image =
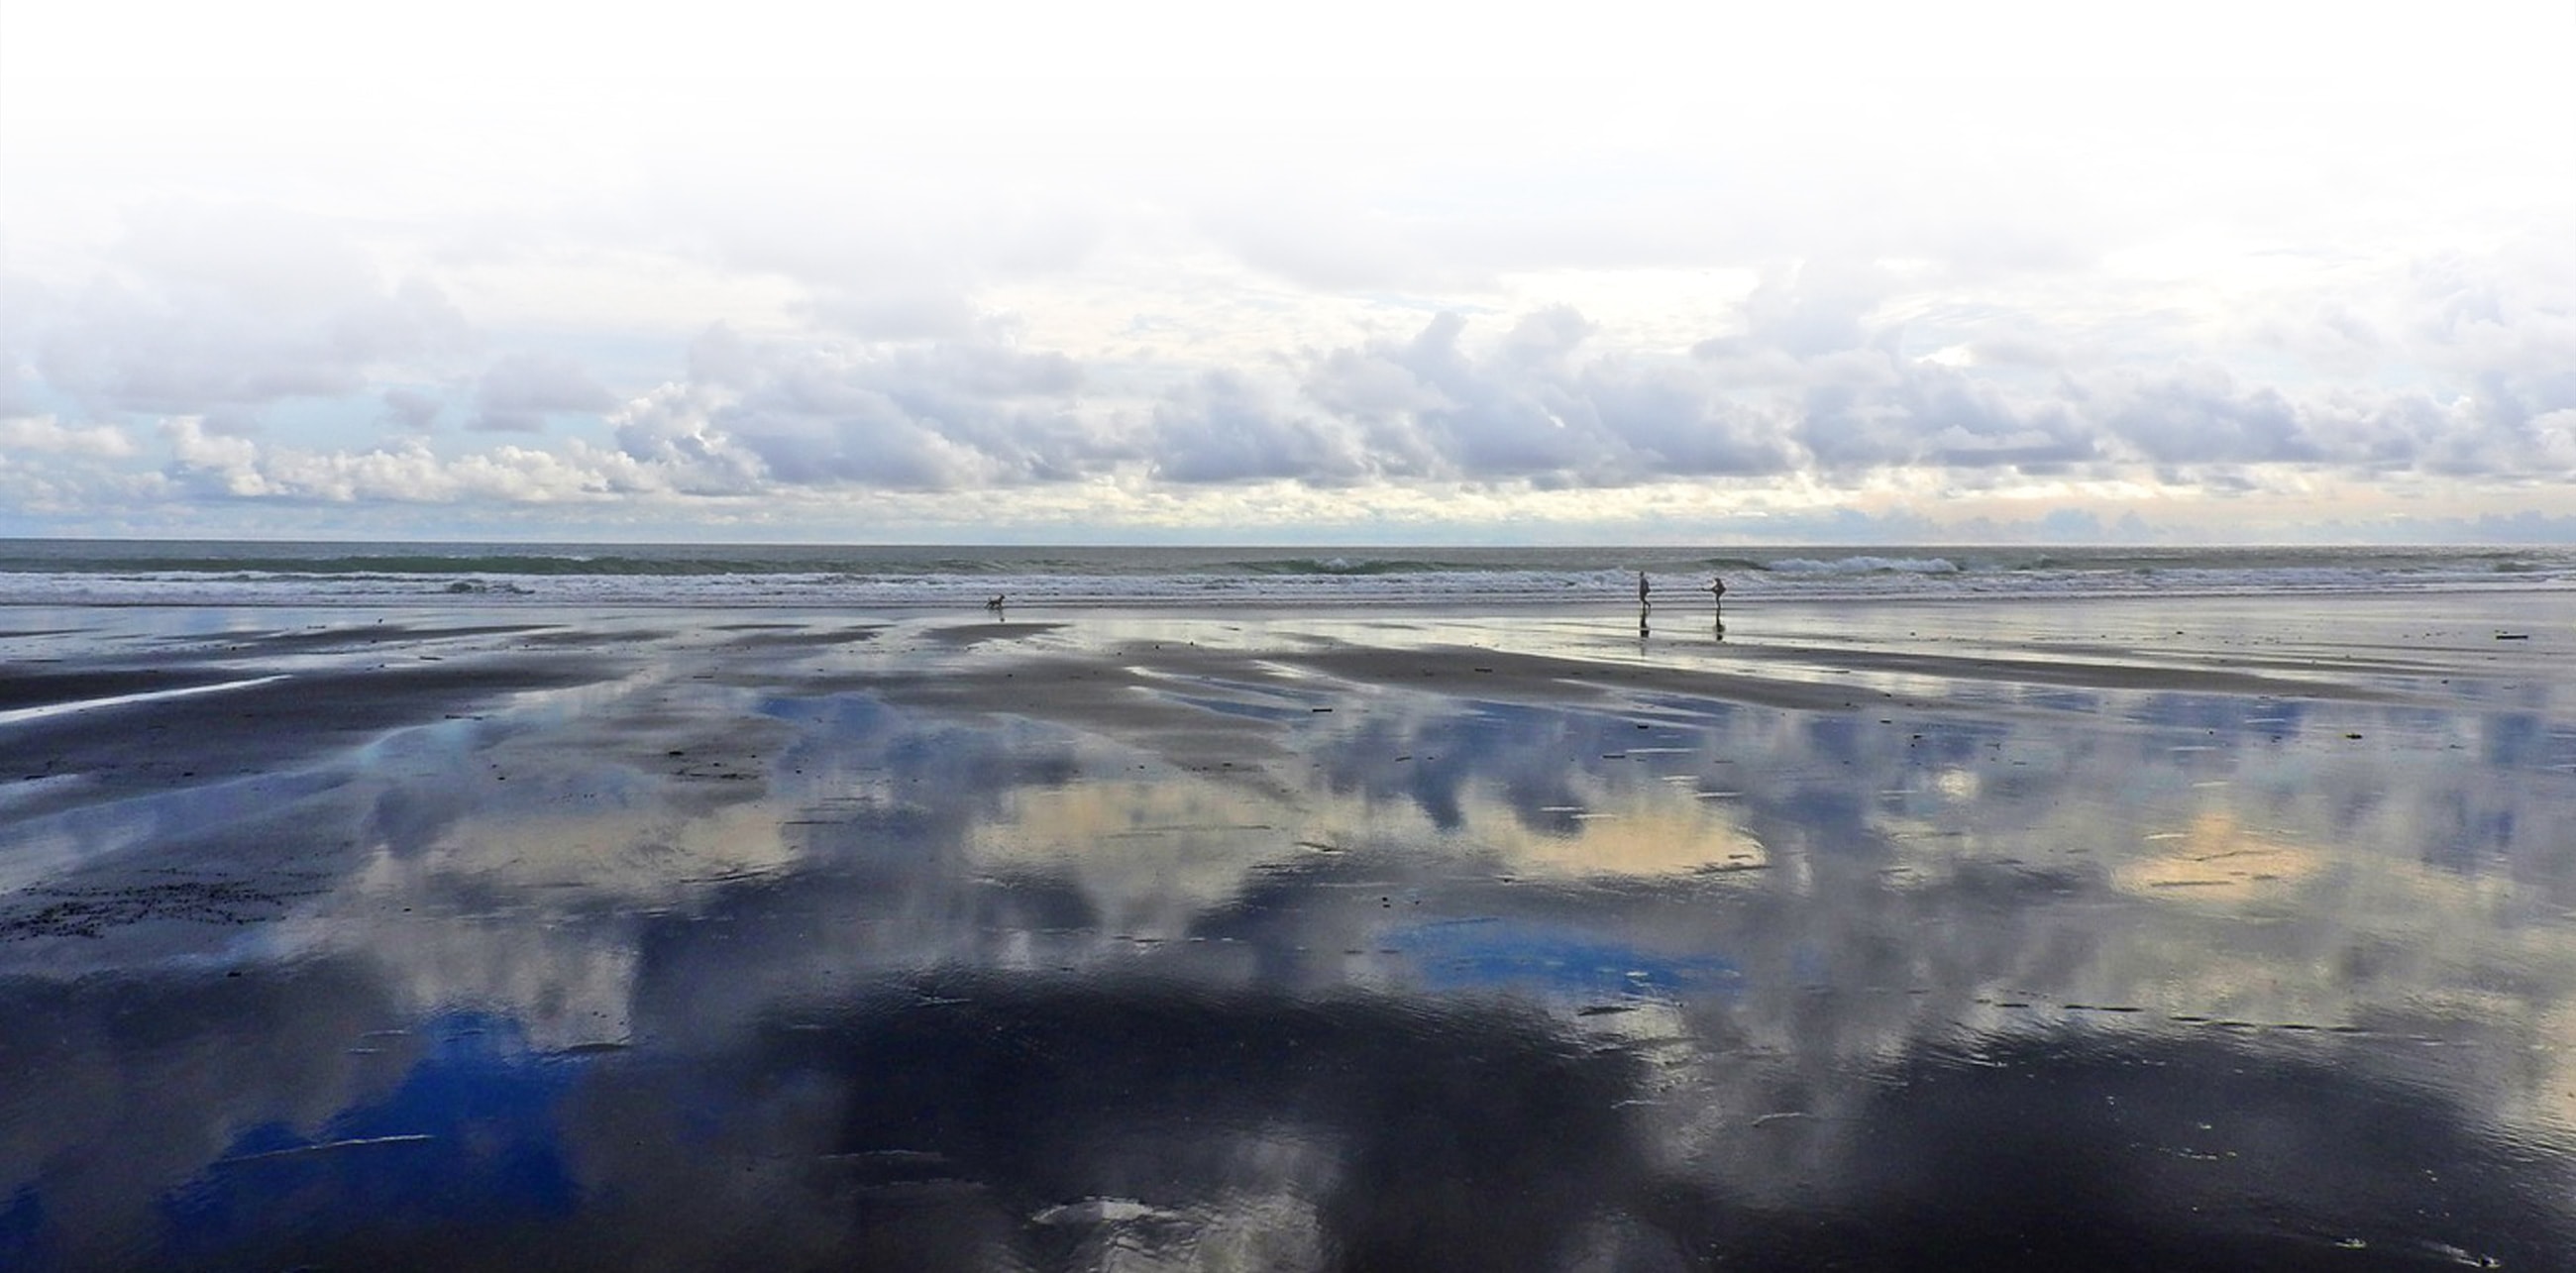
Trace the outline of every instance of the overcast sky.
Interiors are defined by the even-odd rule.
[[[2272,2],[1647,5],[1296,4],[595,4],[529,0],[397,4],[0,0],[0,533],[862,540],[1574,541],[2576,538],[2576,3],[2491,0],[2414,7]]]

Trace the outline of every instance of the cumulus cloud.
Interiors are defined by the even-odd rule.
[[[2061,366],[2046,380],[1986,374],[1975,360],[1906,357],[1903,324],[1875,317],[1887,280],[1877,272],[1805,270],[1771,277],[1743,304],[1738,332],[1698,343],[1690,359],[1587,347],[1592,327],[1570,309],[1543,310],[1473,347],[1465,318],[1442,314],[1407,342],[1382,341],[1326,352],[1311,361],[1306,396],[1365,429],[1372,471],[1380,475],[1522,480],[1541,485],[1622,486],[1670,478],[1812,475],[1835,481],[1906,468],[2058,477],[2147,469],[2181,482],[2223,483],[2249,467],[2308,467],[2358,474],[2392,472],[2533,477],[2565,470],[2567,403],[2576,403],[2576,363],[2547,341],[2548,322],[2518,318],[2512,354],[2479,360],[2473,389],[2448,399],[2411,387],[2294,386],[2257,381],[2208,358],[2139,365]],[[1244,467],[1273,476],[1324,476],[1275,464]]]
[[[2576,473],[2576,409],[2560,409],[2534,418],[2528,422],[2528,430],[2535,442],[2538,455],[2545,464],[2566,473]]]
[[[2483,426],[2548,452],[2548,429],[2537,422],[2576,407],[2576,261],[2519,244],[2484,260],[2449,252],[2419,263],[2414,273],[2416,311],[2409,353],[2473,388]]]
[[[2214,495],[2282,495],[2299,475],[2498,487],[2564,481],[2576,464],[2576,264],[2545,243],[2427,252],[2396,265],[2335,260],[2297,287],[2249,292],[2241,313],[2176,320],[2163,306],[2210,304],[2167,279],[2075,305],[2066,280],[1858,252],[1758,261],[1692,301],[1695,313],[1644,323],[1598,278],[1600,305],[1550,303],[1546,278],[1456,300],[1379,300],[1294,329],[1262,326],[1276,293],[1232,292],[1223,342],[1180,323],[1140,345],[1133,310],[1045,309],[1064,271],[1099,266],[1100,222],[1028,204],[937,234],[902,213],[863,222],[889,237],[799,229],[776,244],[714,234],[685,252],[790,279],[765,319],[708,324],[673,366],[668,333],[581,334],[581,345],[488,349],[445,289],[479,300],[470,272],[435,282],[388,270],[341,226],[255,206],[147,208],[84,282],[12,280],[0,330],[0,442],[19,490],[78,469],[151,474],[188,499],[610,503],[627,496],[708,501],[868,490],[968,499],[1105,483],[1215,505],[1237,491],[1296,487],[1359,523],[1401,491],[1496,492],[1498,498],[1679,484],[1714,492],[1798,488],[1813,502],[1866,491],[2040,491],[2128,483]],[[1413,279],[1466,290],[1499,262],[1563,259],[1418,239],[1457,207],[1383,217],[1395,254],[1427,253]],[[975,290],[998,278],[1053,279],[1034,317],[983,307]],[[331,440],[317,403],[368,427],[362,441]],[[936,242],[935,262],[904,264],[906,243]],[[1121,251],[1205,248],[1120,241]],[[1208,268],[1237,286],[1239,262]]]
[[[1738,346],[1781,351],[1801,359],[1862,347],[1874,334],[1866,322],[1895,286],[1891,273],[1873,263],[1830,260],[1772,269],[1741,307],[1745,333],[1738,341],[1715,341],[1701,347],[1704,354],[1721,355]]]
[[[15,470],[157,472],[182,460],[161,419],[251,441],[272,482],[286,456],[402,454],[581,457],[603,491],[955,493],[956,502],[1103,481],[1204,495],[1270,483],[1344,495],[1355,518],[1402,490],[1812,487],[1821,498],[1901,483],[1910,491],[2129,478],[2209,487],[2291,469],[2482,488],[2562,476],[2576,388],[2576,176],[2543,163],[2560,117],[2546,63],[2565,6],[2518,4],[2446,24],[2300,21],[2198,13],[2117,43],[2059,40],[2033,64],[2028,5],[1920,16],[1830,14],[1731,13],[1715,43],[1667,40],[1657,13],[1589,14],[1578,24],[1471,23],[1401,4],[1351,24],[1284,24],[1217,63],[1171,57],[1190,23],[1047,17],[1043,39],[994,43],[977,17],[911,16],[880,31],[884,65],[845,75],[846,41],[745,41],[722,31],[520,14],[508,49],[476,44],[474,22],[420,30],[375,61],[316,62],[242,24],[168,13],[189,35],[140,51],[117,18],[63,16],[1,46],[14,139],[0,176],[14,276],[0,284],[0,417],[125,430],[138,454],[10,446]],[[401,92],[427,67],[498,57],[511,69],[467,95]],[[683,64],[709,89],[677,96],[634,68]],[[681,369],[667,352],[718,319]]]
[[[511,445],[459,455],[442,455],[416,437],[362,452],[265,445],[256,439],[215,435],[193,418],[168,420],[161,430],[173,458],[163,473],[172,491],[200,500],[265,499],[342,504],[369,502],[420,504],[596,502],[622,495],[660,494],[672,489],[666,473],[623,454],[575,440],[557,450]]]
[[[1236,372],[1210,371],[1181,387],[1153,408],[1153,474],[1176,483],[1215,483],[1264,479],[1329,484],[1354,480],[1372,468],[1357,432],[1328,416],[1298,410]]]
[[[1908,356],[1903,324],[1883,316],[1890,280],[1881,270],[1792,269],[1774,274],[1745,299],[1729,334],[1664,352],[1604,340],[1598,323],[1560,305],[1499,321],[1438,313],[1412,333],[1297,354],[1253,371],[1214,367],[1172,379],[1105,373],[1055,351],[1024,348],[1005,323],[956,341],[852,343],[760,337],[713,325],[690,345],[685,376],[620,404],[571,358],[524,350],[494,361],[477,386],[480,428],[560,412],[598,415],[607,436],[445,455],[418,439],[361,452],[267,446],[198,415],[165,426],[172,482],[208,498],[578,501],[642,495],[688,499],[854,490],[948,494],[1113,480],[1177,491],[1280,482],[1327,492],[1451,483],[1568,491],[1696,482],[1861,488],[1893,474],[1944,474],[1962,490],[1997,491],[2016,481],[2163,483],[2218,495],[2278,492],[2277,471],[2550,477],[2576,466],[2576,409],[2528,410],[2550,401],[2549,367],[2511,373],[2531,389],[2510,412],[2470,394],[2447,400],[2410,388],[2293,388],[2253,379],[2216,361],[2059,367],[2047,377],[1990,374],[1975,360]],[[429,418],[436,398],[402,389],[386,393],[387,409]],[[112,434],[71,434],[49,425],[48,446],[108,448]],[[2046,523],[2090,536],[2094,522]]]
[[[1350,413],[1388,475],[1493,480],[1528,480],[1544,485],[1617,485],[1678,476],[1748,475],[1780,471],[1791,457],[1778,434],[1779,419],[1733,399],[1724,386],[1675,357],[1581,356],[1593,326],[1572,309],[1559,307],[1525,316],[1486,351],[1466,346],[1467,320],[1453,313],[1436,316],[1407,342],[1382,341],[1329,352],[1313,362],[1305,387],[1312,399]]]
[[[1081,366],[1059,352],[1025,350],[992,338],[914,345],[756,344],[721,326],[706,333],[691,347],[689,384],[667,386],[624,410],[616,422],[617,444],[633,460],[671,467],[685,489],[737,490],[758,479],[793,486],[851,485],[918,490],[950,490],[1078,479],[1138,453],[1117,431],[1076,411],[1075,397],[1085,384]]]
[[[647,469],[669,475],[669,488],[686,495],[748,495],[758,491],[767,477],[766,465],[759,456],[717,427],[710,418],[717,396],[704,389],[681,385],[666,385],[625,405],[613,418],[615,440],[623,457]]]
[[[0,418],[0,457],[29,454],[122,457],[134,455],[138,449],[123,430],[112,426],[69,426],[50,416]]]

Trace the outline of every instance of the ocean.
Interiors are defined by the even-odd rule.
[[[2576,590],[2576,547],[2506,547],[1418,547],[908,546],[322,542],[0,539],[0,605],[393,605],[450,597],[546,605],[837,606],[907,609],[977,605],[998,594],[1014,607],[1262,607],[1355,604],[1472,606],[1632,600],[1641,570],[1661,597],[1694,597],[1722,577],[1735,601],[2361,594]]]

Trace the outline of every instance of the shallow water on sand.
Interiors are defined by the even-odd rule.
[[[2576,1236],[2576,628],[2545,599],[2479,598],[2477,612],[2436,615],[2365,601],[1820,608],[1658,615],[1641,641],[1621,614],[1093,616],[995,623],[917,616],[393,612],[22,611],[0,622],[0,1262],[0,1267],[1725,1268],[2563,1268]]]

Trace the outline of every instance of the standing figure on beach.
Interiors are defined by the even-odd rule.
[[[1722,614],[1722,603],[1726,588],[1722,577],[1713,577],[1708,589],[1713,594],[1713,604]]]
[[[1650,608],[1649,593],[1650,589],[1647,574],[1641,570],[1638,575],[1638,595],[1642,609]]]

